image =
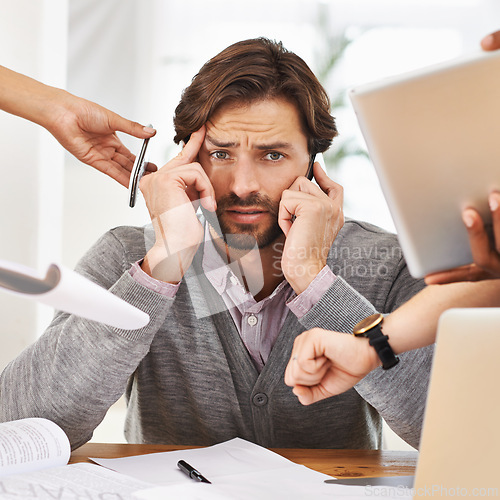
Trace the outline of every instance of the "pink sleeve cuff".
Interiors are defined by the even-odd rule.
[[[160,294],[170,298],[174,298],[176,294],[180,284],[175,284],[177,285],[156,280],[143,271],[140,265],[142,262],[142,260],[134,263],[131,268],[129,272],[132,277],[136,282],[145,287]]]
[[[309,312],[313,306],[317,303],[334,282],[337,277],[327,265],[324,267],[305,290],[297,296],[286,303],[289,308],[295,315],[299,319]]]

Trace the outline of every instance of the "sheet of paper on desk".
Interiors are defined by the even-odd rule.
[[[307,472],[315,472],[302,466],[298,466],[269,471],[221,477],[211,484],[200,483],[192,480],[183,484],[174,484],[147,489],[134,493],[134,497],[140,500],[163,500],[171,498],[186,500],[274,500],[278,499],[295,500],[313,499],[358,500],[369,498],[378,498],[386,500],[412,500],[411,490],[403,491],[395,488],[373,489],[362,486],[350,486],[325,484],[322,479],[312,476]]]
[[[325,498],[339,500],[365,500],[369,498],[375,498],[387,500],[413,500],[412,489],[403,490],[395,488],[373,488],[362,486],[331,485],[325,484],[319,485],[303,479],[299,475],[294,474],[294,479],[269,477],[266,483],[263,476],[253,478],[249,476],[245,481],[237,482],[224,479],[216,484],[193,483],[182,485],[178,484],[158,487],[133,493],[136,500],[163,500],[171,498],[186,500],[269,500],[284,499],[289,500],[320,499]]]
[[[169,498],[198,499],[208,500],[213,498],[266,499],[286,498],[288,500],[328,497],[348,492],[347,499],[364,498],[364,487],[340,486],[325,484],[324,480],[332,477],[294,463],[269,450],[239,438],[205,448],[175,451],[115,459],[104,459],[92,458],[96,463],[149,483],[155,483],[162,486],[135,493],[135,497],[142,500],[152,500]],[[178,469],[177,462],[182,459],[186,461],[213,483],[211,484],[199,483],[189,478]]]
[[[95,463],[149,483],[162,484],[189,483],[193,482],[177,466],[177,462],[182,459],[190,464],[209,480],[213,482],[217,479],[228,476],[238,476],[246,474],[285,469],[304,469],[320,482],[331,477],[296,464],[281,456],[267,449],[242,439],[236,438],[226,442],[203,448],[175,451],[112,459],[91,458]]]

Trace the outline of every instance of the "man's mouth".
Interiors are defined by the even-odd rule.
[[[243,214],[254,214],[266,212],[264,210],[252,209],[229,209],[226,211],[233,212]]]
[[[232,219],[236,222],[245,223],[252,223],[257,222],[264,216],[268,213],[267,210],[263,210],[256,207],[231,207],[226,210],[226,214]]]

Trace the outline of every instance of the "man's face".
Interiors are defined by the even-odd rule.
[[[255,102],[244,106],[222,106],[206,124],[206,137],[199,153],[199,160],[214,187],[217,204],[217,218],[223,235],[231,234],[231,245],[240,248],[251,248],[257,243],[260,249],[266,247],[282,235],[277,218],[282,192],[290,186],[298,176],[306,174],[309,161],[307,138],[302,129],[298,112],[294,105],[283,99],[272,99]]]

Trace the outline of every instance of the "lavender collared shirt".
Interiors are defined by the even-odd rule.
[[[262,370],[268,358],[287,315],[288,310],[294,313],[299,319],[307,313],[320,299],[334,281],[336,277],[329,267],[325,266],[310,284],[306,290],[297,296],[287,280],[283,280],[269,296],[257,302],[251,293],[247,291],[238,278],[224,260],[215,247],[207,226],[205,232],[205,243],[202,264],[203,270],[208,280],[221,296],[233,319],[240,335],[258,371]],[[175,285],[156,280],[148,275],[140,268],[141,261],[134,263],[130,271],[131,276],[140,284],[163,295],[173,298],[178,290],[179,284]]]

